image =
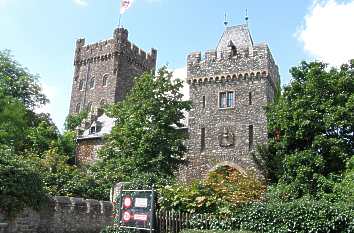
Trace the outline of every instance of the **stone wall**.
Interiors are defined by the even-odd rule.
[[[10,220],[6,219],[5,214],[0,211],[0,232],[7,233],[98,233],[106,226],[113,224],[113,206],[111,202],[92,200],[87,200],[79,198],[59,197],[54,197],[47,206],[38,211],[35,211],[31,209],[26,209],[19,214],[14,218]],[[1,227],[1,223],[5,223],[3,230]]]
[[[90,163],[96,160],[97,160],[97,152],[99,149],[103,144],[103,139],[100,137],[95,137],[91,138],[83,138],[85,139],[78,138],[77,140],[76,155],[76,164],[81,165]]]

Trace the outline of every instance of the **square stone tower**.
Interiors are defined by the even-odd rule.
[[[254,170],[259,174],[260,173],[251,155],[256,145],[266,143],[268,138],[265,106],[274,99],[280,85],[280,78],[277,66],[266,43],[254,44],[247,25],[240,25],[226,28],[215,50],[207,51],[202,58],[201,52],[194,52],[189,55],[187,61],[187,80],[190,86],[190,96],[192,103],[192,109],[189,113],[189,138],[187,142],[188,152],[187,157],[189,164],[181,169],[180,178],[186,181],[196,178],[201,178],[214,168],[225,165],[235,167],[241,171]]]
[[[118,102],[123,100],[127,93],[132,87],[134,77],[142,74],[143,72],[155,70],[156,65],[157,51],[153,48],[148,54],[128,40],[128,30],[121,28],[114,30],[113,38],[94,44],[85,45],[85,39],[81,39],[77,40],[76,45],[75,58],[74,63],[75,67],[69,114],[77,113],[83,110],[87,110],[94,114],[102,105]]]
[[[113,34],[113,38],[93,44],[85,45],[85,39],[77,39],[74,63],[75,67],[69,113],[74,114],[84,110],[89,112],[88,118],[83,122],[77,142],[76,155],[76,164],[82,164],[89,163],[97,159],[96,154],[97,150],[104,144],[103,139],[104,135],[109,133],[114,125],[114,120],[106,116],[101,110],[104,105],[118,102],[123,100],[131,89],[133,85],[134,78],[145,72],[150,72],[155,71],[157,55],[157,51],[153,48],[148,54],[128,40],[128,30],[121,28],[117,28]]]

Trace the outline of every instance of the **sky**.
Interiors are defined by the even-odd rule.
[[[229,26],[245,23],[245,11],[248,10],[249,26],[254,42],[267,42],[281,71],[280,72],[282,85],[288,84],[292,80],[288,70],[303,60],[310,61],[317,60],[326,62],[335,67],[354,57],[354,0],[241,0],[135,0],[130,8],[122,17],[122,25],[129,30],[129,40],[148,52],[152,46],[158,50],[158,67],[167,64],[170,70],[175,70],[175,76],[185,80],[186,74],[186,56],[193,51],[204,51],[215,48],[224,30],[223,20],[226,12],[228,16]],[[59,129],[63,129],[64,120],[68,113],[73,75],[73,60],[76,39],[84,37],[87,44],[110,38],[118,24],[120,0],[0,0],[0,50],[9,49],[17,61],[29,69],[31,73],[39,75],[43,91],[51,102],[36,111],[49,112]],[[189,91],[187,85],[184,91]]]

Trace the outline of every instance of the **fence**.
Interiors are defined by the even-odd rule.
[[[196,220],[197,218],[199,224],[198,227],[200,229],[210,229],[210,223],[211,216],[207,215],[196,215],[188,213],[184,213],[172,211],[164,211],[160,210],[156,212],[156,231],[154,232],[161,233],[179,233],[181,230],[190,228],[191,226],[190,222],[192,219]]]

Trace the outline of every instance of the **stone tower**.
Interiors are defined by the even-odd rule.
[[[134,78],[148,71],[154,71],[156,66],[157,52],[154,48],[148,54],[128,40],[128,30],[119,28],[114,31],[113,38],[93,44],[85,45],[85,39],[77,39],[74,63],[75,67],[69,114],[74,114],[84,110],[89,111],[89,117],[83,122],[77,142],[76,155],[76,164],[82,164],[91,162],[96,159],[96,152],[103,144],[103,136],[111,131],[114,124],[114,120],[106,116],[101,110],[104,105],[118,102],[123,100],[132,87]]]
[[[156,65],[157,51],[154,49],[147,53],[137,47],[128,40],[128,30],[121,28],[114,30],[113,38],[95,44],[85,45],[85,39],[77,39],[74,63],[75,67],[69,114],[77,113],[83,110],[88,110],[94,114],[102,105],[109,104],[123,100],[127,93],[131,88],[133,84],[133,78],[141,74],[146,71],[150,71],[154,70]]]
[[[187,73],[187,80],[190,86],[190,96],[192,103],[192,109],[189,113],[189,138],[186,144],[189,150],[187,157],[189,165],[181,169],[180,174],[182,180],[189,180],[205,176],[209,171],[218,166],[227,165],[235,167],[242,171],[253,169],[260,173],[250,153],[254,150],[256,145],[265,143],[268,139],[266,114],[264,107],[274,99],[280,80],[277,66],[266,43],[254,44],[247,25],[240,25],[226,28],[215,50],[211,50],[205,53],[202,58],[201,52],[193,52],[188,56]]]

